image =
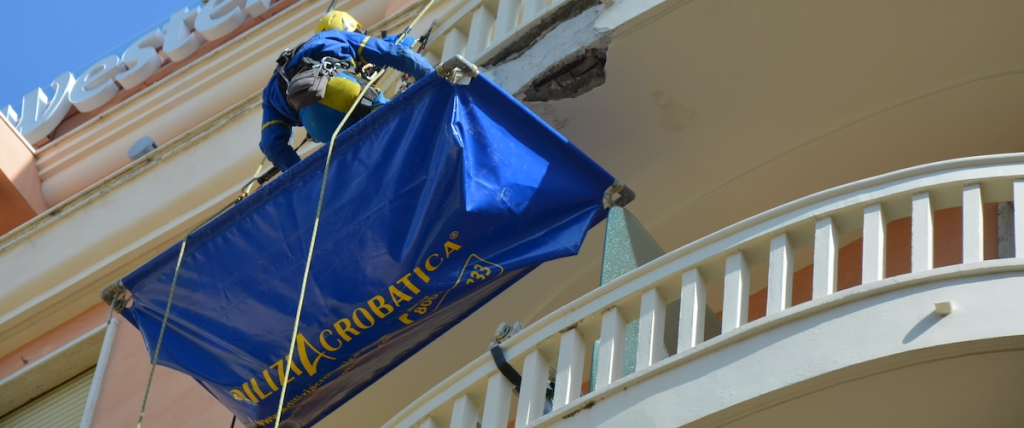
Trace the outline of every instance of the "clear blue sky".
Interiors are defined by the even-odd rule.
[[[48,94],[53,93],[49,85],[61,72],[78,70],[90,65],[105,55],[114,53],[109,51],[128,42],[140,33],[169,18],[174,11],[196,2],[194,0],[6,0],[0,18],[0,92],[0,109],[10,105],[20,113],[22,96],[40,86]]]

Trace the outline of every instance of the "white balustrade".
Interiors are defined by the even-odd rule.
[[[1015,251],[1015,256],[1020,257],[1018,256],[1024,255],[1024,211],[1023,207],[1015,207],[1014,212],[1014,223]],[[1013,180],[1013,201],[1024,201],[1024,179]]]
[[[525,358],[516,419],[516,427],[523,427],[544,414],[548,378],[549,364],[541,354],[539,350],[533,350]]]
[[[964,186],[963,191],[963,210],[962,214],[963,226],[963,263],[978,262],[984,260],[984,250],[983,205],[981,191],[981,186],[978,184]]]
[[[547,0],[524,0],[522,17],[524,21],[528,21],[540,16],[544,9],[547,5]]]
[[[617,307],[612,307],[603,313],[601,317],[601,333],[599,351],[596,389],[602,389],[622,377],[623,366],[625,353],[625,338],[626,322]]]
[[[445,10],[437,20],[439,24],[423,54],[432,64],[436,64],[457,54],[462,55],[472,62],[484,60],[483,56],[492,55],[503,46],[507,45],[511,38],[524,33],[518,31],[540,22],[549,13],[568,0],[441,0],[434,6],[432,10]],[[376,34],[383,30],[394,32],[403,28],[409,21],[385,21],[378,27],[369,28],[369,33]],[[381,88],[393,89],[398,86],[394,81],[381,82]]]
[[[481,428],[507,428],[507,425],[513,390],[513,385],[500,372],[496,372],[488,378],[485,402],[484,407]]]
[[[881,204],[875,203],[864,208],[862,267],[862,283],[868,283],[881,280],[885,277],[886,259],[886,219]]]
[[[641,313],[639,321],[638,349],[636,367],[637,371],[648,368],[662,359],[664,345],[663,341],[665,322],[665,303],[657,289],[650,289],[643,293],[641,299]]]
[[[495,14],[484,5],[482,4],[472,12],[472,17],[470,30],[466,52],[468,58],[474,58],[485,50],[485,49],[491,42],[491,36],[494,30],[495,22]]]
[[[911,237],[911,272],[920,272],[933,268],[933,213],[931,208],[930,195],[926,192],[914,194],[912,198]]]
[[[553,404],[553,409],[561,408],[580,396],[582,385],[582,379],[587,376],[584,370],[586,347],[582,336],[574,327],[561,334]]]
[[[465,56],[468,40],[465,34],[457,28],[452,28],[445,34],[442,57],[446,59],[459,55]]]
[[[522,5],[522,0],[500,0],[497,13],[495,27],[495,38],[507,38],[519,24],[520,13]]]
[[[468,395],[463,394],[454,401],[450,428],[476,428],[478,419],[479,410],[475,403],[470,399]]]
[[[773,238],[770,244],[767,306],[766,313],[770,315],[784,310],[790,307],[792,303],[792,292],[794,268],[793,249],[787,234],[783,233]]]
[[[721,310],[722,333],[711,342],[747,329],[751,292],[766,292],[766,316],[752,323],[769,323],[786,317],[792,310],[794,288],[809,287],[813,299],[797,307],[831,302],[846,292],[838,291],[840,245],[850,243],[861,232],[863,250],[862,264],[842,267],[860,269],[861,287],[884,280],[888,249],[887,223],[909,214],[911,242],[898,253],[911,255],[911,276],[933,269],[936,240],[933,210],[963,209],[963,248],[939,248],[941,252],[962,251],[963,263],[983,263],[985,204],[1024,199],[1024,155],[1013,154],[954,160],[904,170],[834,188],[762,213],[680,248],[578,298],[574,302],[537,321],[503,344],[508,362],[522,369],[523,379],[515,416],[515,427],[527,427],[548,419],[544,412],[550,362],[557,362],[552,408],[556,418],[564,417],[566,409],[624,387],[625,381],[703,350],[706,309]],[[414,427],[445,419],[435,412],[451,410],[452,428],[475,427],[479,413],[471,395],[486,389],[481,427],[508,427],[513,387],[498,370],[487,353],[440,384],[397,415],[385,426]],[[628,308],[640,308],[636,372],[623,377]],[[676,354],[664,359],[665,317],[679,317]],[[586,338],[583,332],[601,335],[596,360],[596,382],[585,395],[583,382],[590,376],[588,350],[595,337]],[[1024,254],[1024,209],[1014,212],[1017,254]],[[672,299],[679,293],[679,313],[666,313],[665,297]],[[795,284],[795,272],[810,268],[810,280]],[[801,247],[810,250],[813,257],[799,265]],[[767,278],[751,278],[752,273],[767,271]],[[751,290],[752,284],[767,284],[766,290]],[[708,302],[708,295],[722,296],[720,301]],[[843,278],[858,277],[847,271]],[[708,286],[720,287],[710,294]]]
[[[706,286],[697,268],[686,271],[682,276],[682,288],[680,304],[679,333],[679,339],[676,353],[680,353],[697,345],[704,341],[704,335],[706,303]]]
[[[741,326],[747,322],[748,316],[750,277],[749,266],[742,252],[738,252],[728,256],[726,260],[722,317],[722,332],[726,333]]]
[[[815,226],[814,251],[814,261],[812,289],[812,299],[819,299],[834,293],[837,289],[838,255],[837,234],[832,217],[827,217],[816,221]]]

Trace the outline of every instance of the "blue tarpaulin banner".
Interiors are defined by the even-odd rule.
[[[322,180],[327,149],[318,151],[188,237],[158,363],[194,377],[248,426],[273,426],[283,381],[288,381],[282,426],[311,426],[542,263],[577,253],[588,229],[604,219],[603,194],[615,179],[558,133],[482,75],[467,85],[455,85],[433,74],[340,135],[332,162],[292,367],[285,366]],[[124,314],[141,332],[152,357],[161,327],[180,248],[177,244],[123,279],[134,301]]]

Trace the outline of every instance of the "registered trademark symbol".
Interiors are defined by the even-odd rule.
[[[457,231],[453,231],[450,235],[450,239],[454,240],[455,239],[459,236],[459,232]]]

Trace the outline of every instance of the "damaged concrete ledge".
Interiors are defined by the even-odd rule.
[[[499,61],[491,59],[483,64],[484,73],[520,101],[551,101],[568,98],[574,98],[602,85],[605,80],[604,68],[607,61],[607,50],[613,34],[611,30],[597,28],[596,23],[604,7],[600,1],[587,0],[577,2],[550,15],[543,23],[492,58],[503,58]]]

